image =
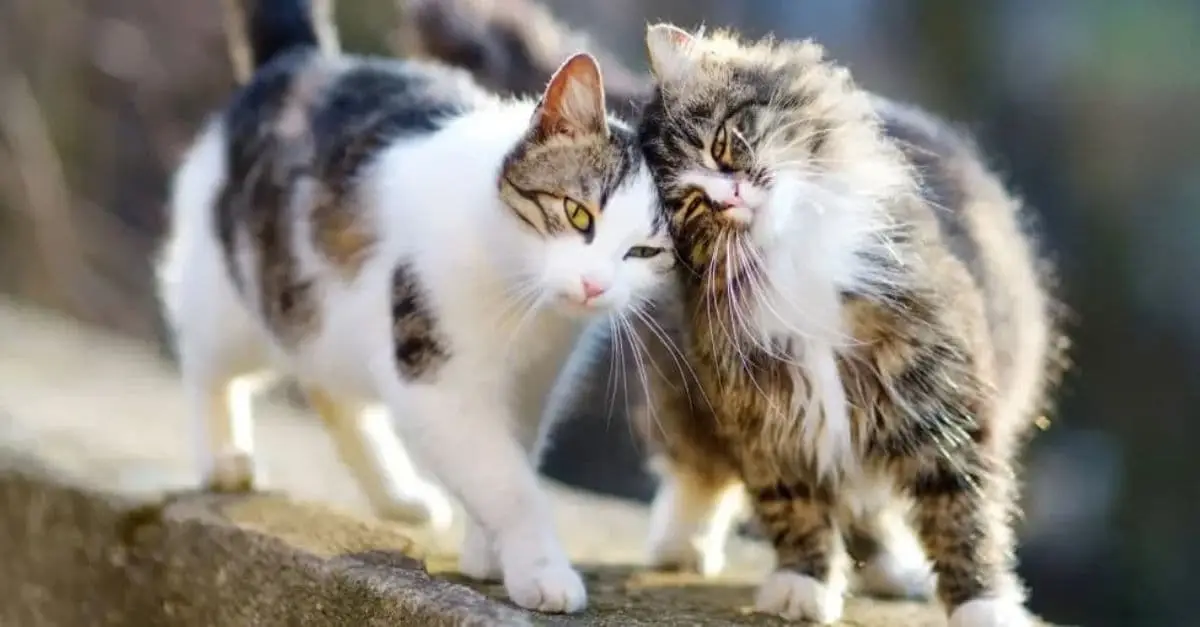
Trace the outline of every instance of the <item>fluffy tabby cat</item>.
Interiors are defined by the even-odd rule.
[[[443,484],[463,502],[469,518],[462,568],[473,577],[501,574],[511,599],[522,607],[552,612],[576,612],[586,605],[585,587],[561,547],[534,469],[548,424],[539,420],[551,385],[586,321],[628,311],[667,279],[672,262],[665,222],[655,210],[654,190],[631,128],[606,115],[599,67],[588,55],[573,56],[555,73],[540,101],[502,100],[481,89],[464,73],[433,64],[331,56],[319,52],[306,1],[261,0],[248,15],[256,74],[199,136],[175,177],[172,202],[172,233],[160,265],[162,301],[174,333],[208,486],[225,491],[251,488],[253,460],[247,377],[266,370],[282,371],[298,379],[375,508],[411,508],[411,471],[392,431],[393,425]]]
[[[642,429],[662,451],[663,481],[654,504],[653,552],[657,563],[719,568],[730,489],[744,486],[777,555],[777,567],[756,593],[758,610],[828,624],[841,617],[851,549],[877,587],[918,593],[930,582],[926,556],[936,576],[936,589],[955,627],[1016,627],[1031,624],[1013,568],[1014,455],[1045,394],[1052,330],[1048,298],[1021,223],[1021,210],[966,141],[922,113],[878,100],[861,90],[812,43],[742,42],[732,35],[694,36],[666,24],[648,30],[648,53],[657,85],[640,126],[644,150],[664,202],[680,261],[681,311],[672,317],[695,380],[658,381]]]

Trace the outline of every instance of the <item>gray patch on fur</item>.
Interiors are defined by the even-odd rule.
[[[300,221],[310,222],[314,249],[345,278],[352,278],[372,248],[375,228],[357,198],[359,176],[383,150],[402,138],[435,132],[448,120],[473,108],[486,94],[462,71],[426,63],[344,57],[331,59],[307,50],[282,55],[261,69],[233,99],[222,116],[227,143],[227,181],[216,202],[215,227],[232,278],[245,299],[256,303],[268,327],[286,345],[293,345],[319,326],[317,298],[312,278],[303,276],[294,248]],[[257,294],[247,293],[251,286],[257,286]]]
[[[434,376],[439,368],[448,360],[450,355],[447,341],[439,332],[434,315],[429,308],[426,294],[416,279],[411,268],[406,265],[401,265],[394,269],[391,295],[393,340],[395,364],[399,375],[406,380],[424,380]]]

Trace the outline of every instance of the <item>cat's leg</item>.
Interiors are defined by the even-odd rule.
[[[484,527],[469,514],[464,521],[464,538],[460,549],[459,566],[459,572],[469,578],[479,581],[495,581],[502,578],[502,570],[500,560],[496,547],[486,533]]]
[[[650,529],[648,551],[651,566],[660,569],[689,571],[711,576],[719,573],[725,566],[725,545],[744,500],[744,491],[733,469],[722,465],[715,473],[712,468],[704,469],[665,456],[655,461],[660,480],[651,508]]]
[[[159,272],[159,287],[164,319],[172,332],[186,406],[189,433],[205,488],[227,492],[250,491],[262,475],[255,463],[252,403],[256,392],[270,377],[270,364],[266,357],[265,344],[249,313],[241,304],[216,246],[206,240],[208,230],[185,223],[178,224]],[[174,203],[185,203],[174,210],[177,216],[209,216],[198,189],[211,183],[198,180],[184,186]],[[217,175],[222,170],[202,164],[186,167],[189,173],[180,177]],[[203,150],[219,150],[219,145],[206,141]]]
[[[909,485],[915,501],[916,526],[937,576],[937,594],[950,613],[950,627],[1027,627],[1035,623],[1024,608],[1024,592],[1013,570],[1014,541],[1010,523],[1014,495],[1012,472],[1006,461],[987,457],[981,450],[957,450],[954,457],[939,455],[913,469]]]
[[[423,456],[442,483],[461,500],[468,514],[478,523],[495,548],[509,597],[519,606],[543,612],[578,612],[586,606],[586,591],[581,576],[571,567],[554,526],[551,509],[525,448],[513,432],[514,421],[501,393],[489,394],[473,385],[477,379],[466,373],[462,386],[452,386],[453,374],[441,372],[438,385],[395,386],[385,394],[405,441],[421,448]]]
[[[545,446],[551,431],[564,410],[562,401],[554,402],[547,412],[542,411],[554,383],[556,373],[549,371],[529,383],[522,392],[518,409],[514,417],[513,432],[535,471],[539,469]],[[502,574],[500,559],[497,550],[478,521],[469,515],[465,522],[464,539],[460,553],[459,568],[461,573],[473,579],[484,581],[497,580]],[[560,396],[566,396],[565,392],[560,391]]]
[[[753,486],[750,490],[756,513],[776,552],[776,569],[758,589],[755,602],[756,610],[794,620],[805,620],[820,624],[830,624],[839,620],[843,612],[849,562],[841,536],[836,526],[830,495],[826,490],[809,484],[779,484],[771,486]]]
[[[625,344],[624,351],[644,349],[650,365],[638,373],[626,373],[626,388],[634,391],[634,405],[629,418],[639,436],[652,451],[651,469],[659,480],[651,507],[650,531],[647,540],[647,558],[651,566],[658,569],[690,571],[709,576],[719,573],[725,565],[725,545],[745,502],[745,496],[737,468],[704,395],[678,346],[682,342],[677,334],[669,334],[663,329],[674,328],[670,310],[656,310],[657,322],[645,319],[635,323],[640,347]]]
[[[383,518],[413,524],[428,524],[436,529],[446,529],[450,524],[453,516],[451,504],[439,488],[421,478],[393,428],[390,416],[382,408],[368,407],[334,398],[317,386],[307,385],[303,387],[310,405],[319,416],[335,445],[340,458],[349,469],[375,512]]]
[[[461,573],[470,578],[480,581],[492,581],[502,578],[502,566],[497,548],[486,532],[482,524],[469,514],[464,522],[464,539],[460,550],[459,569]],[[541,421],[535,413],[518,413],[513,431],[536,473],[540,465],[541,455],[551,420]]]
[[[222,492],[246,492],[254,489],[256,481],[252,408],[254,395],[266,378],[252,367],[262,365],[254,351],[257,346],[238,317],[207,318],[198,315],[174,316],[176,345],[192,443],[205,489]]]
[[[529,368],[517,396],[514,431],[535,470],[539,469],[547,442],[554,427],[577,407],[581,399],[586,397],[598,373],[597,366],[606,364],[602,352],[609,347],[611,330],[607,322],[592,323],[583,333],[569,341],[559,338],[539,361]],[[481,526],[469,515],[465,521],[465,532],[460,554],[459,569],[466,576],[481,581],[496,580],[501,574],[499,556]]]
[[[845,530],[848,551],[855,562],[860,565],[856,572],[855,591],[863,594],[885,598],[902,598],[925,599],[933,596],[934,577],[921,544],[906,517],[908,504],[897,498],[848,518]]]
[[[252,414],[253,395],[259,386],[258,378],[250,375],[236,376],[221,360],[212,358],[211,352],[203,360],[197,351],[181,351],[180,358],[182,383],[193,444],[203,487],[208,490],[220,492],[248,492],[255,488],[256,479]]]

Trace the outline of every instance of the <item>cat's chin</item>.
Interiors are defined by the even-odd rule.
[[[721,210],[720,217],[728,224],[735,228],[742,229],[749,229],[754,222],[754,210],[746,206],[736,206]]]

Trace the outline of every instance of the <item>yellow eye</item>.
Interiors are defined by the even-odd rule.
[[[564,210],[570,224],[578,231],[586,235],[592,231],[593,225],[593,216],[581,203],[569,198],[563,198],[563,204]]]
[[[646,259],[654,257],[666,251],[662,247],[635,246],[629,249],[625,256],[626,259],[633,258]]]
[[[711,155],[715,163],[719,165],[728,165],[729,139],[727,127],[723,124],[715,133],[710,149]]]

